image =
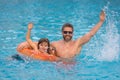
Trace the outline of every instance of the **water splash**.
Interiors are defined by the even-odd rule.
[[[100,54],[97,56],[97,59],[101,61],[112,61],[119,60],[119,51],[120,53],[119,48],[120,48],[119,43],[119,37],[120,37],[118,33],[117,25],[118,23],[116,18],[120,15],[117,15],[117,12],[111,11],[108,6],[111,4],[108,2],[107,6],[105,6],[103,10],[105,11],[106,15],[106,30],[105,28],[106,34],[105,32],[103,39],[102,37],[103,41],[103,47]]]

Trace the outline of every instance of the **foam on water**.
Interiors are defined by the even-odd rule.
[[[117,23],[118,25],[117,21],[116,16],[117,18],[117,13],[113,11],[112,12],[109,8],[109,2],[108,5],[104,7],[104,10],[106,14],[106,27],[105,25],[106,29],[105,28],[106,32],[107,33],[103,34],[105,36],[102,37],[103,41],[103,46],[101,51],[99,55],[96,56],[97,60],[104,61],[114,61],[119,60],[119,56],[120,50],[119,49],[120,45],[119,47],[120,35],[118,34]]]

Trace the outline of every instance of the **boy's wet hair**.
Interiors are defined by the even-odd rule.
[[[46,42],[48,45],[47,53],[49,53],[50,42],[49,41],[47,38],[42,38],[38,41],[38,45],[37,46],[39,50],[39,44],[44,43],[42,42]]]

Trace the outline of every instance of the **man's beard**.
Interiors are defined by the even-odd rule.
[[[72,39],[72,36],[66,35],[63,36],[64,41],[68,42],[69,41]]]

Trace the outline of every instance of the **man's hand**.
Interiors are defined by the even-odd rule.
[[[102,12],[100,14],[100,21],[104,22],[105,18],[105,13],[102,9]]]
[[[28,26],[28,28],[30,31],[33,27],[33,23],[29,23]]]

